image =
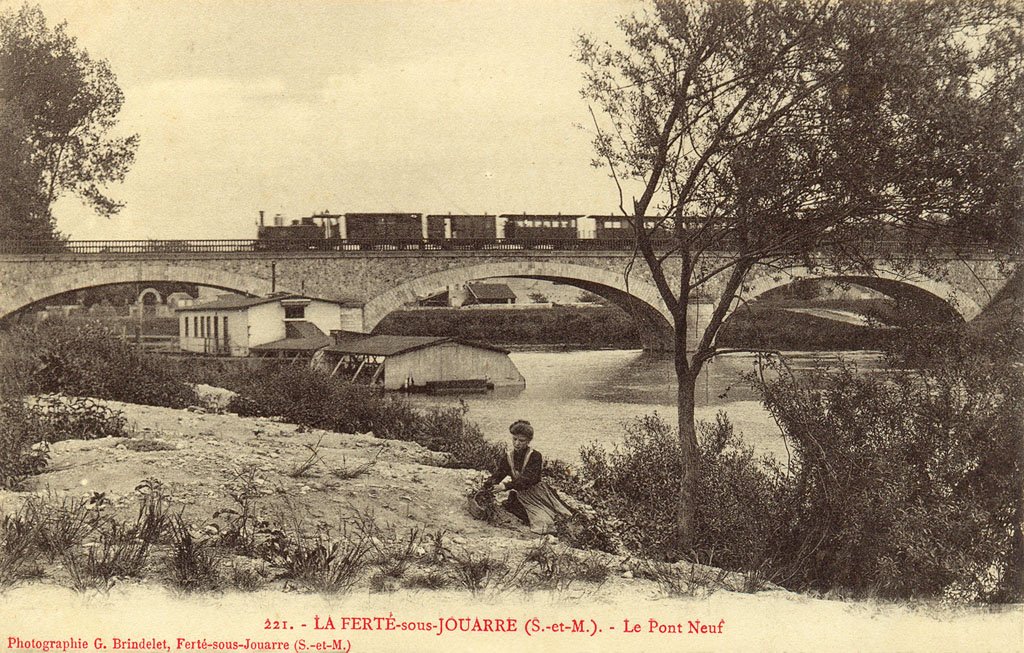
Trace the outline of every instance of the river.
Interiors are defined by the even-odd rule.
[[[608,447],[621,440],[623,422],[635,417],[656,412],[674,425],[676,421],[676,385],[671,357],[648,354],[638,350],[559,351],[515,351],[510,356],[526,379],[526,388],[516,392],[497,392],[463,397],[469,408],[469,419],[479,424],[488,440],[509,441],[507,426],[516,419],[528,419],[535,428],[534,446],[547,456],[571,462],[578,461],[580,445],[595,443]],[[697,385],[697,419],[712,420],[720,409],[728,415],[735,428],[758,453],[772,455],[781,461],[786,459],[785,445],[778,428],[742,375],[754,369],[755,355],[730,355],[710,362]],[[861,369],[878,368],[879,354],[868,352],[790,352],[785,354],[790,367],[796,372],[843,359],[854,363]],[[460,397],[419,395],[412,398],[418,405],[456,406]]]

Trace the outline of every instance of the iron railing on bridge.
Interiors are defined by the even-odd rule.
[[[635,246],[635,240],[629,236],[612,238],[558,238],[522,237],[499,239],[490,238],[430,239],[245,239],[223,240],[93,240],[41,241],[19,240],[0,241],[0,254],[100,254],[104,255],[226,253],[329,252],[386,251],[481,251],[510,252],[527,250],[580,251],[631,251]],[[914,244],[912,240],[881,239],[868,242],[868,248],[883,254],[899,252]],[[954,248],[959,252],[987,253],[993,251],[989,245],[963,242]],[[667,251],[677,244],[673,239],[665,238],[652,241],[655,250]]]
[[[584,250],[595,251],[633,249],[633,238],[578,239],[572,238],[513,238],[509,239],[264,239],[209,240],[79,240],[57,241],[14,241],[0,242],[0,254],[156,254],[298,252],[395,251],[449,251]]]

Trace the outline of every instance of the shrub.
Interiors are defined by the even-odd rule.
[[[377,437],[416,442],[432,450],[449,454],[449,466],[459,468],[491,469],[496,459],[504,450],[502,446],[486,441],[477,426],[466,419],[468,409],[464,404],[459,407],[416,410],[402,397],[384,393],[377,389],[348,383],[304,367],[270,365],[259,368],[244,377],[232,376],[215,382],[238,393],[229,403],[228,410],[244,415],[269,417],[276,416],[295,424],[339,432],[373,432]]]
[[[173,585],[186,592],[216,588],[220,582],[217,570],[218,559],[216,553],[207,540],[198,540],[194,537],[186,524],[178,516],[172,527],[173,538],[172,551],[168,564]]]
[[[174,444],[158,438],[142,437],[126,439],[120,446],[128,450],[141,453],[146,452],[176,450],[177,448]]]
[[[9,489],[17,489],[30,476],[40,473],[48,465],[49,457],[48,447],[38,433],[35,420],[29,409],[18,399],[0,400],[0,488]]]
[[[1024,370],[1012,340],[973,341],[960,332],[941,336],[933,332],[926,338],[918,337],[917,351],[930,350],[919,362],[931,365],[912,373],[896,371],[883,377],[862,375],[849,368],[798,380],[784,373],[759,386],[765,402],[779,422],[793,450],[790,509],[779,514],[788,527],[776,546],[791,562],[792,585],[822,589],[843,588],[859,594],[876,594],[887,597],[938,596],[974,600],[1009,600],[1019,597],[1021,574],[1021,502],[1024,480],[1020,455],[1024,420]]]
[[[584,446],[580,452],[582,476],[592,484],[592,493],[588,498],[595,507],[612,515],[619,523],[619,534],[628,547],[641,553],[657,555],[667,551],[674,532],[674,504],[665,497],[674,497],[678,490],[679,444],[675,431],[657,415],[643,417],[627,423],[623,442],[608,451],[598,445]]]
[[[640,347],[640,340],[634,323],[628,314],[616,306],[592,306],[588,307],[556,307],[530,312],[530,319],[524,320],[520,311],[478,308],[471,311],[455,309],[427,309],[395,311],[383,319],[374,332],[385,334],[441,336],[445,335],[472,341],[525,344],[563,345],[574,342],[583,346],[634,349]]]
[[[34,561],[36,553],[35,544],[38,540],[38,524],[22,511],[12,516],[4,515],[0,523],[0,589],[10,587],[26,575],[26,571]]]
[[[573,539],[606,551],[613,547],[615,541],[605,529],[610,527],[629,549],[656,557],[672,557],[675,553],[675,502],[667,499],[678,495],[680,447],[676,430],[655,413],[626,423],[624,440],[609,452],[595,444],[581,449],[582,476],[593,485],[586,498],[605,518],[586,515],[562,523],[561,528]],[[713,424],[701,422],[698,426],[698,478],[695,553],[715,551],[719,564],[736,568],[762,561],[769,553],[765,540],[775,527],[772,519],[782,495],[781,477],[768,463],[756,459],[721,413]]]
[[[228,404],[227,410],[248,416],[280,417],[289,422],[310,427],[341,432],[365,432],[375,429],[374,417],[384,414],[383,408],[390,400],[382,397],[380,392],[368,387],[349,384],[305,367],[277,365],[266,365],[255,369],[245,376],[224,379],[220,385],[238,393]]]
[[[232,565],[230,568],[230,573],[227,580],[231,587],[240,591],[253,592],[262,588],[265,584],[264,575],[255,569],[247,567]]]
[[[139,496],[139,507],[135,526],[135,530],[138,538],[147,543],[154,544],[160,543],[166,534],[174,529],[176,523],[181,523],[180,510],[177,516],[171,514],[171,499],[164,493],[162,483],[155,479],[146,479],[134,489]]]
[[[161,359],[140,352],[127,343],[121,341],[117,334],[97,323],[49,320],[16,329],[11,335],[12,340],[24,351],[30,352],[29,360],[20,360],[16,364],[22,371],[18,373],[27,392],[63,393],[69,395],[109,399],[133,403],[182,408],[197,402],[192,388],[177,378]],[[31,372],[23,371],[27,364]]]
[[[609,574],[608,567],[594,557],[580,558],[568,549],[555,550],[548,542],[544,541],[528,551],[525,557],[519,583],[528,588],[561,591],[565,591],[577,580],[594,583],[604,582]]]
[[[26,519],[37,526],[37,546],[40,551],[46,554],[51,561],[93,533],[99,527],[99,514],[86,498],[63,496],[58,501],[56,496],[51,493],[44,497],[29,497],[24,504],[24,512]]]
[[[418,528],[409,529],[404,535],[400,535],[392,524],[382,528],[370,517],[364,517],[360,527],[372,550],[372,562],[377,566],[382,577],[396,579],[403,577],[414,560],[416,550],[423,538],[423,532]]]
[[[438,590],[447,587],[450,582],[449,577],[443,573],[437,570],[429,570],[422,573],[411,575],[405,579],[404,586],[411,589],[423,589]]]
[[[463,587],[475,594],[482,590],[499,588],[511,580],[514,581],[514,571],[510,568],[507,553],[501,558],[494,557],[485,552],[477,555],[467,549],[460,552],[451,552],[450,561],[453,567],[456,579],[461,582]]]
[[[58,393],[40,395],[30,402],[28,408],[29,414],[42,438],[51,443],[71,439],[86,440],[107,437],[123,437],[127,435],[127,421],[122,412],[97,403],[93,399],[86,397],[70,397]]]
[[[147,558],[150,544],[139,537],[136,529],[118,521],[109,521],[99,534],[98,541],[84,543],[65,552],[63,558],[66,568],[70,575],[74,588],[80,591],[88,589],[109,589],[119,578],[140,576]]]
[[[419,418],[412,423],[401,439],[414,441],[431,450],[449,454],[448,466],[456,468],[487,470],[493,470],[497,460],[505,453],[505,446],[487,441],[478,427],[466,418],[469,408],[464,402],[458,407],[428,409],[420,414]]]
[[[556,518],[555,523],[555,533],[558,538],[570,546],[581,549],[602,551],[608,553],[617,553],[619,549],[619,538],[616,532],[615,525],[596,513],[589,513],[580,511],[567,518]]]
[[[261,545],[261,539],[271,534],[270,523],[260,517],[259,500],[263,496],[260,487],[263,481],[256,467],[250,465],[230,472],[233,477],[228,486],[228,494],[232,501],[232,505],[218,509],[213,513],[214,525],[218,530],[220,543],[243,554],[254,554]]]
[[[698,525],[694,548],[698,557],[713,558],[717,565],[731,569],[762,568],[778,555],[773,546],[783,526],[779,521],[787,496],[787,480],[773,458],[756,458],[753,451],[737,434],[725,414],[720,412],[713,423],[701,422],[698,431],[698,457],[699,475],[696,494],[696,520]]]
[[[309,589],[320,592],[335,593],[349,590],[358,581],[360,572],[364,565],[364,559],[369,550],[369,545],[365,537],[358,535],[350,539],[330,540],[320,535],[310,542],[305,542],[301,537],[287,543],[281,547],[278,563],[285,570],[283,578],[293,579]]]

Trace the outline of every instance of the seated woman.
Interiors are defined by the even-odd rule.
[[[504,483],[503,489],[509,490],[509,496],[503,505],[505,509],[517,516],[536,533],[548,533],[553,531],[555,518],[559,516],[568,517],[573,513],[562,501],[554,490],[541,480],[543,461],[541,454],[530,447],[534,432],[529,422],[524,420],[517,420],[509,428],[513,438],[513,450],[499,459],[497,469],[487,481],[488,486],[493,487],[507,477],[512,479]]]

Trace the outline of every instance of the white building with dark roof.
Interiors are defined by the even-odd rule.
[[[266,297],[247,297],[224,295],[211,301],[178,307],[179,331],[179,349],[185,352],[238,357],[253,355],[295,358],[311,356],[316,350],[332,342],[328,334],[333,330],[343,329],[358,319],[359,308],[335,301],[292,294],[280,294]]]

